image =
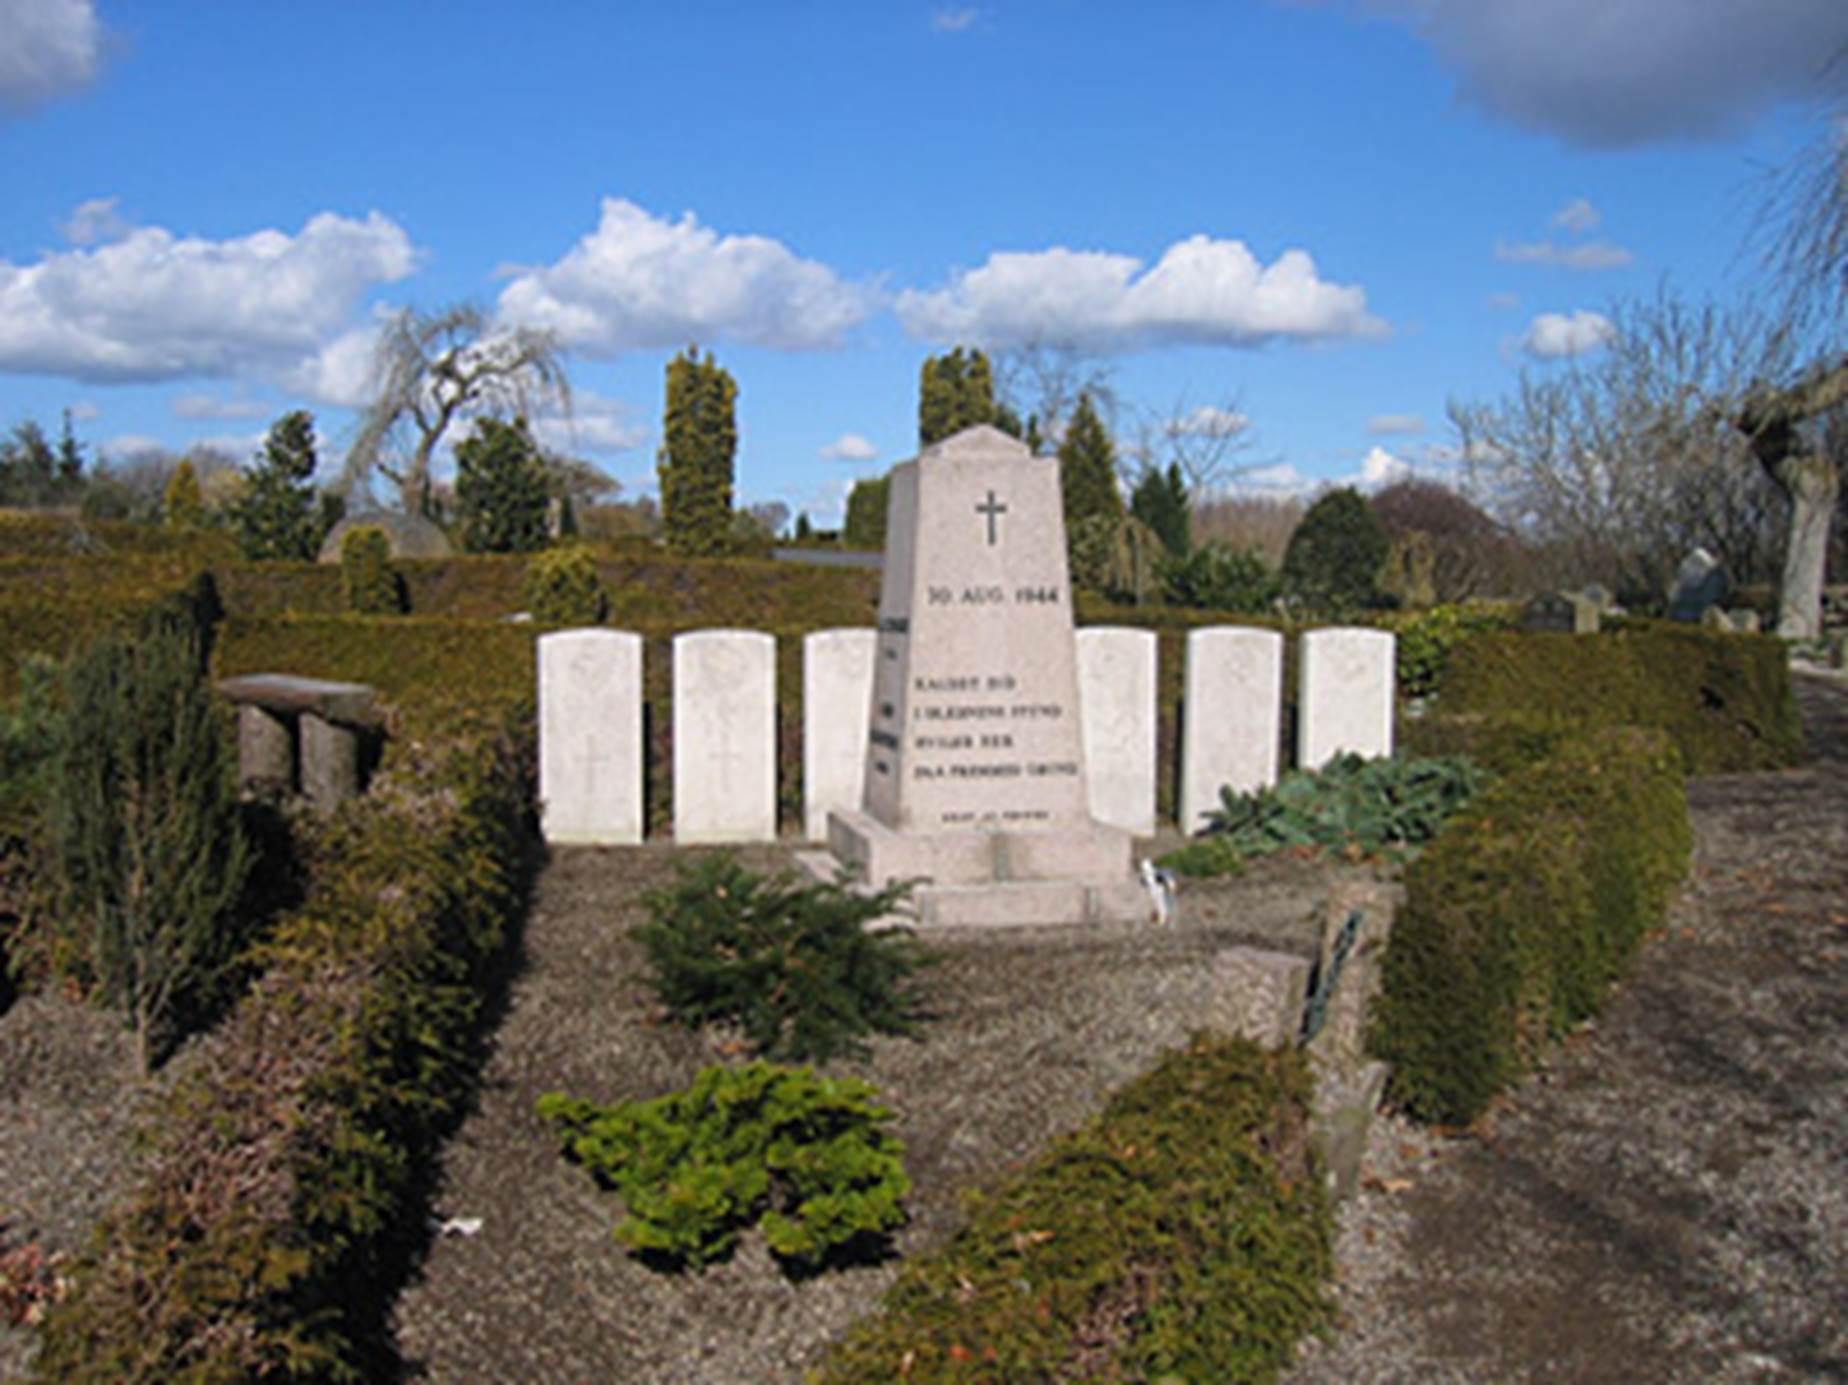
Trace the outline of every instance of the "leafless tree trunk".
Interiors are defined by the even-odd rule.
[[[1848,403],[1848,359],[1816,370],[1797,384],[1784,389],[1767,388],[1752,394],[1738,414],[1735,426],[1748,438],[1759,463],[1790,500],[1791,514],[1783,569],[1777,633],[1785,639],[1812,640],[1821,635],[1822,591],[1825,580],[1830,529],[1840,491],[1840,471],[1836,460],[1825,447],[1804,437],[1801,425]]]

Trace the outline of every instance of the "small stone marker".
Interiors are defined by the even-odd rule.
[[[862,807],[829,815],[829,845],[835,857],[875,888],[896,880],[928,880],[914,896],[920,924],[980,926],[1142,918],[1147,897],[1131,870],[1129,834],[1091,818],[1057,465],[992,427],[978,426],[946,439],[892,472]],[[827,874],[828,862],[808,857],[808,868]]]
[[[1187,639],[1183,722],[1180,826],[1188,833],[1200,830],[1209,811],[1220,807],[1222,785],[1235,793],[1248,793],[1277,783],[1283,670],[1283,637],[1277,631],[1252,627],[1217,626],[1192,630]]]
[[[1298,730],[1298,767],[1318,770],[1337,754],[1352,752],[1370,759],[1392,755],[1396,640],[1388,631],[1335,626],[1306,633],[1302,638]]]
[[[539,703],[539,786],[544,836],[554,844],[637,844],[643,839],[642,636],[603,628],[548,633],[537,640]]]
[[[673,789],[675,841],[684,844],[774,841],[776,831],[775,734],[775,639],[766,633],[740,630],[707,630],[681,634],[673,640]]]
[[[1696,548],[1684,558],[1677,571],[1668,604],[1668,619],[1691,623],[1699,623],[1709,608],[1723,604],[1731,594],[1731,580],[1724,566],[1704,548]]]
[[[1076,637],[1085,755],[1089,781],[1091,813],[1097,820],[1140,836],[1155,831],[1157,690],[1157,636],[1150,630],[1096,626],[1078,630]]]
[[[1577,628],[1578,617],[1576,604],[1571,597],[1559,592],[1543,592],[1532,597],[1523,608],[1519,625],[1523,631],[1537,633],[1571,633]]]
[[[805,836],[812,841],[826,840],[828,812],[857,809],[863,797],[868,724],[877,636],[873,629],[816,630],[804,637],[803,664]]]

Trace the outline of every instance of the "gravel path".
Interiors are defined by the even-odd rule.
[[[1797,680],[1814,759],[1799,771],[1706,778],[1689,785],[1697,841],[1694,872],[1669,921],[1597,1023],[1571,1039],[1546,1071],[1501,1103],[1472,1135],[1449,1139],[1390,1118],[1375,1123],[1362,1189],[1343,1211],[1340,1242],[1342,1330],[1332,1347],[1312,1346],[1289,1382],[1727,1382],[1848,1380],[1848,694],[1839,682]]]

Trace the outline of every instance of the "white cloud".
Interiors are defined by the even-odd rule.
[[[58,227],[66,239],[74,245],[83,246],[119,239],[132,231],[132,225],[118,210],[119,198],[110,197],[88,200],[78,205],[67,220]]]
[[[24,112],[88,84],[99,68],[103,34],[92,0],[0,0],[0,32],[6,36],[0,47],[0,105]]]
[[[82,401],[70,406],[68,411],[73,421],[93,421],[102,417],[102,409],[92,402]]]
[[[1587,198],[1579,197],[1568,203],[1550,218],[1549,224],[1555,228],[1577,235],[1587,234],[1601,224],[1602,215]]]
[[[1848,7],[1836,0],[1473,0],[1386,0],[1385,6],[1421,32],[1444,62],[1457,71],[1463,98],[1499,119],[1588,147],[1617,148],[1663,140],[1716,138],[1735,132],[1756,116],[1778,104],[1841,93],[1842,66],[1828,61],[1848,43]]]
[[[975,23],[978,17],[978,10],[974,7],[942,7],[933,11],[931,22],[932,29],[940,33],[960,33],[969,30]]]
[[[1412,466],[1383,447],[1375,445],[1367,453],[1362,460],[1358,482],[1359,487],[1365,490],[1377,490],[1412,474]]]
[[[1276,463],[1241,473],[1232,480],[1227,488],[1231,494],[1271,498],[1284,498],[1304,495],[1314,488],[1317,482],[1301,473],[1290,463]]]
[[[872,294],[844,282],[826,265],[800,258],[777,241],[754,235],[720,235],[687,213],[677,223],[658,218],[625,199],[605,198],[598,226],[551,266],[514,270],[498,304],[504,321],[554,330],[565,346],[599,357],[627,350],[672,347],[724,338],[746,345],[795,350],[836,347],[872,311]]]
[[[1516,309],[1520,306],[1521,299],[1519,295],[1511,292],[1500,292],[1489,295],[1487,305],[1493,309],[1504,311]]]
[[[1209,405],[1202,405],[1181,418],[1170,422],[1165,430],[1170,436],[1224,438],[1237,436],[1250,428],[1252,422],[1246,414],[1233,410],[1228,410]]]
[[[555,413],[543,415],[533,423],[535,435],[547,448],[568,453],[587,451],[603,453],[631,451],[643,445],[651,435],[648,424],[637,420],[631,405],[586,391],[573,391],[571,419]]]
[[[198,392],[178,395],[171,400],[170,409],[177,418],[199,420],[244,420],[265,417],[269,412],[269,406],[259,402],[245,399],[222,399],[208,393]]]
[[[26,267],[0,260],[0,369],[97,381],[150,381],[191,375],[233,376],[285,370],[318,351],[370,287],[410,275],[416,257],[406,232],[377,212],[362,222],[324,212],[310,219],[295,236],[271,229],[223,242],[176,236],[162,228],[138,228],[112,244],[52,254]]]
[[[292,391],[319,403],[336,407],[363,408],[372,401],[375,385],[374,367],[380,331],[376,324],[349,330],[323,343],[313,354],[298,361],[284,373],[280,381]]]
[[[1535,318],[1519,342],[1521,349],[1538,359],[1551,360],[1585,354],[1602,346],[1615,335],[1615,328],[1608,318],[1594,311],[1581,309],[1570,314],[1544,313]]]
[[[848,433],[831,443],[821,448],[819,454],[822,459],[855,462],[867,462],[878,458],[878,449],[870,440],[861,435]]]
[[[1419,414],[1385,413],[1373,416],[1368,420],[1367,431],[1371,436],[1415,435],[1425,431],[1425,421]]]
[[[1635,255],[1628,249],[1603,241],[1566,245],[1547,240],[1533,243],[1497,243],[1495,253],[1497,260],[1512,263],[1531,263],[1582,271],[1594,271],[1623,268],[1634,263]]]
[[[1364,289],[1321,281],[1312,258],[1302,250],[1289,250],[1264,267],[1242,242],[1197,235],[1171,246],[1151,269],[1132,256],[1055,247],[1036,252],[996,252],[978,269],[956,272],[947,287],[929,292],[909,290],[899,296],[895,310],[913,336],[941,342],[962,342],[1000,348],[1037,342],[1103,351],[1170,345],[1254,346],[1279,337],[1312,339],[1383,335],[1387,325],[1367,311]]]
[[[97,450],[102,459],[111,463],[120,463],[144,457],[169,453],[171,449],[161,439],[139,434],[123,434],[99,443]]]

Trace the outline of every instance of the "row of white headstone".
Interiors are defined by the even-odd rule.
[[[643,834],[642,636],[606,628],[549,633],[538,640],[540,783],[545,836],[554,843],[621,844],[641,842]],[[704,629],[673,639],[673,832],[682,844],[767,841],[776,837],[775,639],[764,632]],[[1222,785],[1241,793],[1277,782],[1283,702],[1283,636],[1274,630],[1221,625],[1192,630],[1187,638],[1179,820],[1192,831],[1218,803]],[[1094,625],[1077,631],[1080,701],[1092,813],[1098,820],[1144,836],[1156,829],[1157,639],[1149,630]],[[803,775],[806,836],[823,840],[829,811],[861,806],[876,638],[871,628],[821,630],[803,637]],[[1300,652],[1296,762],[1318,768],[1338,753],[1392,754],[1395,638],[1378,630],[1338,627],[1306,632]]]

